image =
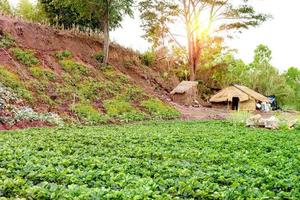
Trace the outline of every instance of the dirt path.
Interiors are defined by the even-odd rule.
[[[171,103],[176,109],[182,113],[182,119],[191,120],[222,120],[226,119],[229,115],[229,112],[225,110],[219,109],[208,108],[202,107],[197,108],[193,107],[182,106],[174,103]]]

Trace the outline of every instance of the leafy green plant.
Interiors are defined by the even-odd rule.
[[[149,99],[144,101],[143,102],[142,100],[141,105],[146,111],[150,113],[150,114],[153,118],[166,119],[174,119],[179,117],[180,115],[180,113],[174,108],[170,106],[165,104],[159,100],[157,99]]]
[[[0,82],[7,87],[11,88],[18,96],[19,97],[23,98],[29,101],[32,101],[32,95],[30,91],[28,91],[17,75],[9,71],[5,68],[0,66]]]
[[[116,125],[87,127],[69,127],[34,129],[4,132],[0,133],[1,165],[0,192],[2,198],[13,199],[21,198],[26,199],[172,199],[300,199],[299,170],[299,131],[273,131],[261,129],[249,129],[239,126],[234,127],[231,123],[219,121],[200,122],[196,121],[169,121],[132,124],[123,126]]]
[[[63,69],[65,71],[71,74],[72,75],[88,75],[89,71],[87,67],[83,65],[72,60],[63,60],[59,62]]]
[[[97,53],[94,55],[94,57],[97,61],[99,63],[103,63],[104,58],[104,54],[102,51]]]
[[[32,67],[40,63],[39,62],[39,61],[35,56],[34,52],[30,50],[23,50],[19,48],[15,48],[11,49],[11,51],[15,56],[17,60],[23,64],[28,67]]]
[[[5,33],[1,35],[0,33],[0,48],[9,48],[15,45],[15,40],[8,34]]]
[[[56,78],[56,74],[51,70],[40,67],[42,66],[37,66],[35,67],[31,67],[30,70],[34,78],[35,77],[36,79],[47,80],[54,81]]]
[[[152,51],[148,51],[144,53],[145,54],[140,55],[140,59],[142,63],[143,64],[149,67],[151,67],[154,63],[156,59],[156,56],[154,52]]]
[[[71,106],[71,110],[81,119],[86,121],[86,123],[95,124],[102,123],[106,122],[106,120],[104,116],[97,110],[88,102],[83,102],[85,103],[78,103],[74,105]]]
[[[145,119],[145,115],[138,110],[133,107],[129,102],[127,102],[120,98],[114,98],[116,99],[108,100],[104,101],[104,108],[105,108],[108,115],[109,116],[118,119],[126,121],[126,122],[131,121],[139,121]]]
[[[68,50],[63,50],[65,51],[59,51],[55,53],[55,56],[60,60],[71,59],[73,56],[72,52]]]

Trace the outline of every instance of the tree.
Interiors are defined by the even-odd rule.
[[[8,0],[0,0],[0,12],[1,12],[6,15],[12,14],[12,10]]]
[[[29,20],[35,22],[46,22],[47,20],[46,14],[45,13],[40,3],[32,3],[28,0],[20,0],[15,11],[15,14],[20,17],[24,19]]]
[[[290,67],[284,74],[284,76],[288,85],[291,87],[294,92],[294,97],[289,100],[289,103],[293,105],[298,110],[300,110],[300,69],[298,69],[295,67]]]
[[[206,40],[209,36],[212,38],[230,30],[239,30],[246,29],[257,26],[268,19],[268,15],[257,13],[253,7],[249,4],[248,0],[240,0],[238,4],[233,1],[227,0],[177,0],[173,1],[169,0],[143,0],[140,4],[142,13],[141,17],[143,22],[142,28],[146,31],[146,36],[150,34],[150,40],[153,33],[150,31],[157,30],[156,34],[161,36],[162,39],[167,32],[171,39],[176,40],[175,35],[170,32],[171,27],[176,23],[176,27],[182,25],[186,33],[188,56],[188,60],[190,71],[190,80],[195,80],[195,75],[199,64],[199,60],[203,49],[206,45]],[[167,10],[165,18],[173,18],[169,21],[165,20],[152,20],[156,18],[160,19],[160,13],[165,10]],[[174,12],[167,11],[171,8],[174,9]],[[178,10],[178,16],[175,15]],[[184,23],[180,23],[181,20]],[[162,30],[168,30],[166,31],[160,31]]]
[[[85,1],[79,0],[40,0],[44,7],[51,22],[58,22],[63,25],[67,27],[71,27],[73,25],[78,25],[85,28],[90,28],[94,30],[101,30],[104,34],[104,38],[103,53],[104,55],[103,64],[108,64],[109,51],[110,39],[110,31],[120,26],[122,20],[125,15],[133,15],[132,7],[133,5],[133,0],[89,0]],[[56,17],[59,20],[55,20]],[[73,21],[69,19],[73,19]]]

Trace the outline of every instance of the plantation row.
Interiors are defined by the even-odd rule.
[[[224,122],[174,122],[169,122],[138,124],[134,125],[72,128],[44,129],[34,129],[0,133],[0,196],[10,198],[43,199],[178,199],[271,199],[300,199],[300,186],[299,131],[272,131],[256,129],[247,129]]]

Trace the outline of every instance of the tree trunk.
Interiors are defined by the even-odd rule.
[[[103,53],[104,55],[103,60],[103,64],[106,65],[108,64],[109,60],[109,48],[110,44],[109,27],[109,3],[108,1],[104,1],[106,2],[106,8],[103,20],[104,38]]]

